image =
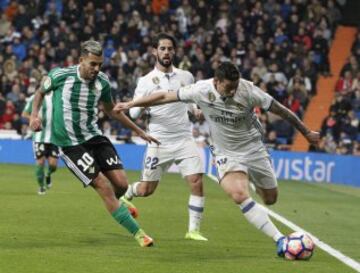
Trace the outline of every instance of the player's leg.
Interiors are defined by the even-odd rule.
[[[92,186],[102,199],[104,203],[106,208],[116,221],[130,232],[135,238],[140,245],[140,246],[144,247],[153,245],[153,239],[144,233],[143,229],[140,229],[139,225],[136,221],[131,215],[127,207],[124,203],[118,201],[118,199],[115,194],[114,188],[100,172],[97,177],[94,179],[90,185]],[[116,173],[116,170],[112,171]]]
[[[170,156],[166,153],[166,149],[158,147],[148,147],[145,154],[143,164],[143,169],[141,179],[140,181],[135,182],[130,185],[124,197],[128,200],[132,200],[133,197],[145,197],[150,195],[154,193],[158,185],[161,178],[163,172],[169,167],[172,162],[172,156]]]
[[[269,157],[266,157],[249,162],[249,167],[248,174],[251,180],[255,186],[257,194],[262,198],[263,202],[267,205],[271,205],[276,203],[278,194],[277,179],[275,174]],[[284,236],[279,232],[275,238],[277,245],[277,252],[279,256],[283,256],[283,250]]]
[[[41,195],[45,194],[46,192],[45,182],[44,178],[45,160],[45,156],[41,156],[43,157],[37,159],[36,162],[36,177],[39,187],[38,194]]]
[[[71,147],[67,147],[60,150],[60,154],[67,166],[82,183],[86,187],[90,185],[93,187],[102,199],[107,209],[116,221],[134,235],[136,239],[141,246],[150,246],[153,242],[151,238],[149,237],[140,229],[138,224],[130,214],[127,208],[123,203],[119,203],[115,193],[113,185],[109,183],[104,175],[100,171],[100,167],[98,163],[95,159],[93,150],[89,149],[89,146],[85,147],[85,145],[79,145]]]
[[[200,232],[200,227],[203,215],[205,200],[203,186],[203,167],[202,162],[199,156],[195,156],[197,157],[193,157],[182,159],[178,164],[179,168],[182,175],[188,183],[190,188],[191,193],[189,198],[188,205],[189,218],[188,231],[185,236],[186,239],[191,239],[195,240],[208,241]]]
[[[248,176],[245,172],[239,171],[233,172],[227,172],[221,181],[221,185],[224,190],[240,208],[244,215],[247,220],[258,229],[270,237],[276,242],[284,236],[276,227],[272,222],[264,209],[251,198],[249,193],[248,180]]]
[[[57,168],[58,156],[58,149],[55,145],[51,144],[47,144],[46,146],[47,152],[46,150],[47,155],[48,165],[48,169],[45,177],[46,183],[47,188],[50,188],[52,185],[51,175],[55,172]]]
[[[256,193],[262,198],[263,202],[267,205],[272,205],[276,203],[278,194],[278,189],[276,188],[269,189],[265,189],[255,185],[256,189]]]
[[[33,149],[36,162],[35,170],[35,174],[37,182],[39,186],[38,194],[41,195],[45,194],[46,192],[44,177],[45,176],[44,172],[45,164],[45,150],[44,143],[34,142],[33,143]]]
[[[262,198],[263,202],[267,205],[271,205],[276,203],[278,194],[277,179],[272,167],[271,163],[270,158],[263,158],[249,162],[249,177],[251,181],[252,181],[256,188],[256,193]]]

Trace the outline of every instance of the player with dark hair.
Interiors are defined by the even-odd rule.
[[[206,119],[209,123],[213,145],[212,150],[215,157],[219,182],[222,188],[239,207],[248,221],[257,228],[273,239],[277,244],[277,251],[279,256],[284,256],[283,250],[284,236],[275,226],[270,219],[266,211],[252,199],[249,193],[249,181],[253,181],[257,192],[261,197],[266,205],[270,205],[276,202],[278,194],[276,177],[266,148],[262,141],[263,137],[261,125],[254,111],[255,106],[278,115],[289,122],[299,130],[311,144],[317,144],[319,140],[319,133],[309,130],[301,120],[292,112],[251,82],[240,78],[240,74],[235,65],[229,62],[224,62],[219,65],[215,72],[215,77],[210,79],[201,81],[181,88],[176,92],[158,92],[147,97],[140,98],[133,101],[117,104],[113,110],[121,111],[138,106],[146,107],[154,105],[181,101],[195,103],[200,107]]]
[[[153,194],[156,189],[163,174],[174,163],[178,165],[181,174],[188,183],[190,187],[191,192],[188,203],[189,219],[188,230],[184,237],[187,239],[204,241],[208,240],[200,233],[200,225],[203,213],[205,200],[203,189],[202,176],[204,168],[197,146],[192,137],[191,126],[188,115],[188,110],[197,116],[199,111],[195,105],[186,105],[182,103],[176,103],[169,105],[164,105],[146,108],[149,118],[148,132],[155,137],[161,142],[161,146],[150,144],[148,145],[144,159],[144,167],[140,181],[134,183],[130,185],[125,196],[126,199],[130,200],[134,197],[144,197]],[[194,79],[191,73],[177,68],[172,64],[175,56],[176,42],[172,36],[166,33],[159,33],[153,40],[153,54],[156,58],[155,68],[147,74],[139,79],[137,87],[135,91],[134,98],[138,98],[155,93],[162,89],[168,89],[177,90],[182,87],[193,83]],[[134,108],[130,110],[130,117],[137,118],[141,113],[144,108]]]

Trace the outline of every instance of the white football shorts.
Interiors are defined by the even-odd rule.
[[[191,139],[188,139],[175,143],[171,145],[148,146],[144,156],[142,176],[141,181],[159,181],[163,173],[167,171],[174,162],[179,168],[180,172],[183,177],[194,174],[204,173],[203,163],[200,156],[199,150],[195,142]]]
[[[277,187],[277,180],[269,157],[264,157],[259,159],[251,160],[246,160],[239,158],[235,157],[223,156],[216,156],[216,164],[218,175],[219,184],[227,172],[241,171],[248,174],[250,182],[254,183],[258,187],[265,189],[272,189]]]

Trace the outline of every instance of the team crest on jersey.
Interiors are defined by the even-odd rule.
[[[96,88],[93,89],[94,93],[96,93],[101,92],[102,86],[99,80],[96,80],[95,82],[95,86],[94,87]]]
[[[211,92],[209,92],[208,97],[208,98],[210,102],[214,102],[216,99],[215,94]]]
[[[155,78],[152,78],[153,83],[157,85],[160,83],[160,79],[157,77],[153,77]]]
[[[51,85],[51,78],[48,76],[46,76],[45,80],[44,78],[43,86],[45,90],[49,89]]]

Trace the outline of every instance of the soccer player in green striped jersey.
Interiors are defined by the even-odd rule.
[[[126,205],[118,199],[127,191],[128,181],[121,160],[112,144],[102,133],[98,127],[97,107],[100,102],[104,105],[104,111],[110,116],[136,132],[140,137],[149,142],[159,143],[156,139],[147,134],[137,126],[124,114],[113,111],[114,104],[112,100],[109,79],[100,69],[103,62],[103,49],[99,42],[93,41],[86,41],[81,46],[79,65],[63,68],[58,68],[51,70],[34,97],[33,109],[30,120],[30,126],[34,131],[41,130],[41,119],[39,115],[39,108],[46,94],[53,92],[53,117],[51,141],[60,147],[60,154],[67,166],[82,183],[85,187],[90,186],[98,193],[104,202],[107,209],[118,223],[124,227],[132,234],[141,246],[149,246],[153,245],[153,239],[146,234],[130,214]]]
[[[44,98],[40,111],[40,115],[42,119],[42,128],[44,129],[38,132],[34,132],[32,136],[33,141],[33,145],[34,155],[36,162],[36,175],[37,181],[39,185],[39,189],[38,194],[42,195],[46,193],[46,188],[50,188],[52,184],[51,181],[51,174],[56,171],[58,158],[58,147],[51,143],[52,113],[52,92]],[[33,94],[28,100],[23,111],[22,116],[27,119],[29,119],[32,111],[32,107],[34,96]],[[48,169],[45,176],[45,166],[47,160],[48,165]]]

